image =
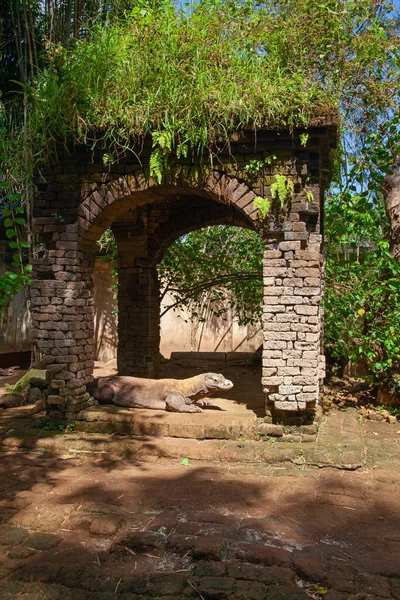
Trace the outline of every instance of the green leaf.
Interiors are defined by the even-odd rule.
[[[12,212],[11,211],[9,208],[5,208],[2,210],[3,216],[3,217],[7,217],[11,216]]]
[[[24,269],[27,272],[31,272],[33,268],[34,267],[30,264],[29,264],[25,266]]]
[[[21,243],[21,247],[27,249],[31,247],[31,245],[28,241],[24,240],[22,240]]]
[[[15,241],[10,241],[9,243],[9,247],[12,249],[17,249],[19,246],[17,242]]]
[[[16,236],[17,234],[17,232],[13,229],[7,229],[6,231],[6,235],[9,239]]]
[[[183,458],[180,462],[181,465],[185,466],[189,466],[189,459],[187,458]]]
[[[7,197],[10,201],[15,202],[21,200],[22,196],[22,193],[11,193],[7,194]]]
[[[16,216],[15,221],[18,225],[24,226],[26,223],[25,219],[21,217],[17,217]]]
[[[6,218],[4,222],[4,225],[6,228],[13,227],[13,223],[12,219],[8,218]]]

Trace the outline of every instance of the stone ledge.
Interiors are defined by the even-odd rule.
[[[258,419],[250,410],[236,415],[226,411],[206,411],[202,414],[180,413],[174,413],[144,409],[125,409],[117,406],[103,405],[88,408],[77,414],[77,431],[91,433],[114,434],[123,434],[137,436],[164,437],[184,439],[211,440],[267,441],[306,442],[315,442],[317,430],[316,425],[297,427],[287,427],[266,423],[262,419]]]

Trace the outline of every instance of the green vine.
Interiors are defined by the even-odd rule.
[[[303,133],[301,134],[300,135],[300,142],[303,147],[306,147],[307,144],[309,139],[309,134],[307,133]]]
[[[262,219],[265,219],[268,215],[270,211],[271,205],[271,201],[267,198],[266,198],[260,196],[256,196],[253,201],[254,205],[259,211]]]
[[[275,182],[270,187],[272,200],[278,199],[282,208],[288,198],[292,198],[294,193],[294,185],[291,179],[284,175],[275,175]]]
[[[272,166],[277,159],[277,155],[268,155],[262,160],[256,159],[250,160],[248,164],[245,165],[244,169],[249,176],[254,177],[258,175],[263,168]]]

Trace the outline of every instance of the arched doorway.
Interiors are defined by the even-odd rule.
[[[119,370],[124,374],[157,377],[159,351],[159,302],[156,266],[159,254],[178,235],[207,224],[228,223],[259,229],[265,242],[264,264],[263,375],[267,415],[276,420],[298,419],[314,409],[318,396],[319,371],[322,364],[320,340],[322,312],[321,305],[321,212],[322,192],[328,166],[328,151],[335,138],[333,129],[318,127],[309,130],[309,150],[305,151],[299,140],[300,133],[267,132],[238,140],[220,154],[218,169],[199,158],[187,164],[175,163],[165,172],[163,182],[155,181],[149,174],[149,154],[139,160],[134,152],[112,166],[102,161],[102,154],[78,149],[38,176],[33,228],[39,240],[38,255],[34,262],[34,280],[31,290],[31,301],[34,343],[47,367],[49,386],[48,413],[56,418],[73,420],[90,398],[85,388],[92,378],[94,357],[93,320],[93,270],[96,242],[105,229],[112,226],[117,240],[119,256]],[[249,178],[246,166],[257,156],[263,165],[272,150],[277,156],[276,166],[263,167]],[[276,192],[277,177],[290,183],[290,193],[283,200]],[[260,199],[272,205],[270,213],[261,215]]]

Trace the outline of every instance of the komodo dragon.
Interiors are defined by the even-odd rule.
[[[211,373],[206,373],[182,380],[172,379],[163,379],[157,380],[124,376],[112,376],[99,379],[95,388],[90,391],[93,397],[101,403],[112,403],[116,405],[125,407],[154,409],[178,412],[204,412],[198,404],[208,405],[207,397],[216,392],[228,390],[233,387],[233,383],[221,374]]]

